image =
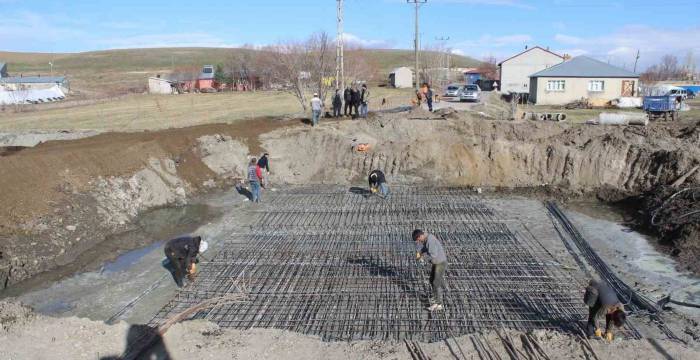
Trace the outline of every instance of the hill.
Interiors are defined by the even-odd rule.
[[[96,95],[117,95],[129,92],[140,92],[145,88],[147,76],[170,71],[174,68],[197,67],[206,64],[225,63],[227,59],[244,52],[256,52],[252,49],[232,48],[154,48],[150,49],[130,49],[72,53],[21,53],[0,51],[0,62],[8,62],[8,70],[11,74],[50,75],[49,61],[53,63],[53,74],[68,75],[73,89],[87,96]],[[363,50],[370,60],[380,68],[380,72],[386,73],[397,66],[412,66],[413,50],[376,49]],[[454,67],[469,67],[478,64],[477,60],[465,56],[453,55],[452,62]]]

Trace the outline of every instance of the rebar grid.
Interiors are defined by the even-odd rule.
[[[254,210],[258,217],[249,234],[232,235],[211,262],[201,264],[197,280],[188,286],[157,314],[152,322],[157,323],[203,300],[235,291],[234,279],[246,284],[251,302],[243,304],[222,305],[197,314],[195,318],[205,318],[225,327],[244,329],[256,327],[277,328],[321,336],[325,340],[390,339],[411,339],[425,341],[438,341],[453,335],[467,334],[483,330],[504,328],[520,330],[568,328],[586,315],[579,290],[571,276],[561,270],[553,258],[530,240],[511,231],[503,217],[477,198],[460,189],[428,189],[400,188],[387,201],[354,193],[322,190],[318,193],[302,189],[267,196],[265,206]],[[410,236],[413,228],[423,228],[441,239],[448,256],[444,312],[430,313],[425,310],[430,303],[429,267],[419,267],[415,260],[415,246]]]

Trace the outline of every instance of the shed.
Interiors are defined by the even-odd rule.
[[[462,74],[464,75],[465,83],[469,85],[477,84],[478,81],[482,79],[481,75],[482,75],[478,70],[474,69],[466,71]]]
[[[150,94],[173,94],[173,82],[167,79],[162,78],[159,76],[155,77],[149,77],[148,82],[148,89]]]
[[[392,87],[399,88],[409,88],[413,87],[413,72],[410,68],[406,67],[399,67],[391,71],[389,75],[389,82]]]
[[[55,77],[51,76],[22,76],[16,77],[4,77],[0,78],[0,84],[7,90],[17,90],[40,89],[49,89],[57,85],[65,92],[70,88],[68,79],[63,76],[59,76]]]
[[[200,74],[198,78],[197,84],[197,88],[202,89],[206,89],[215,88],[215,73],[214,66],[210,65],[204,65]]]
[[[0,78],[7,77],[8,77],[7,68],[7,64],[3,62],[0,62]]]
[[[530,75],[530,101],[542,105],[561,105],[584,98],[596,103],[609,101],[621,97],[627,97],[636,96],[639,75],[630,71],[584,56],[579,56],[570,60]]]
[[[541,47],[535,46],[517,54],[505,60],[498,64],[500,76],[499,80],[500,90],[505,93],[516,93],[525,94],[529,93],[529,75],[561,63],[564,61],[564,57]]]

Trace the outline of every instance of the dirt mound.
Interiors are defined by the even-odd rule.
[[[73,261],[82,252],[98,244],[109,234],[127,229],[130,221],[140,212],[156,207],[186,202],[189,197],[222,182],[222,175],[240,170],[248,150],[262,152],[257,134],[286,126],[297,125],[299,121],[287,120],[260,119],[228,125],[210,125],[141,133],[107,133],[85,138],[67,141],[51,141],[0,156],[0,202],[3,206],[0,214],[0,289],[36,274]]]

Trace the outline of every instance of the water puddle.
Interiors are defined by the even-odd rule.
[[[96,271],[100,273],[115,273],[127,270],[133,266],[145,256],[161,249],[164,242],[171,238],[190,233],[218,216],[221,211],[205,204],[192,204],[179,207],[160,208],[143,213],[136,221],[132,229],[118,234],[107,236],[103,242],[81,253],[75,260],[68,264],[38,275],[25,281],[12,286],[0,294],[0,298],[18,296],[28,292],[46,288],[54,284],[85,272]],[[58,304],[57,308],[63,308]]]
[[[657,239],[652,236],[634,231],[625,225],[625,219],[635,215],[626,212],[622,209],[599,203],[584,202],[567,205],[570,217],[583,236],[589,241],[604,259],[625,272],[632,285],[637,281],[651,299],[658,300],[665,296],[670,294],[673,300],[691,303],[700,303],[700,278],[688,272],[678,271],[677,262],[671,256],[659,251],[656,245]],[[685,310],[697,312],[686,307]]]

